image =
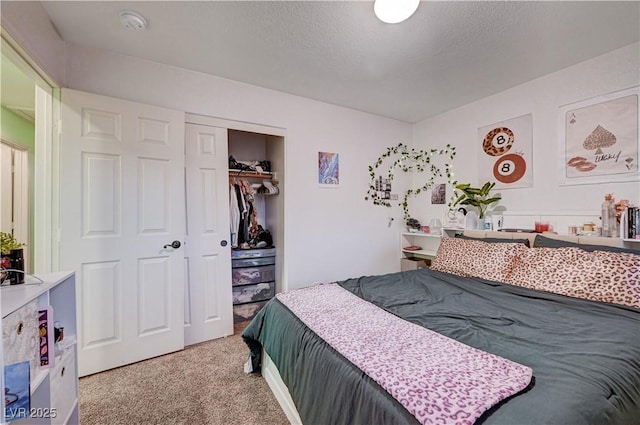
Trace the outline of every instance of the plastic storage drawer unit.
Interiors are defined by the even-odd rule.
[[[233,303],[237,304],[268,300],[275,295],[275,282],[264,282],[256,284],[239,286],[234,286],[232,290],[233,298]]]
[[[240,285],[274,281],[275,279],[275,265],[268,265],[266,266],[235,268],[232,269],[232,286]]]
[[[263,258],[259,257],[254,258],[232,259],[232,268],[243,267],[252,267],[266,265],[270,265],[275,264],[275,257],[265,257]]]
[[[241,258],[246,258],[269,257],[275,257],[276,253],[276,248],[266,248],[264,249],[249,249],[241,250],[243,249],[236,250],[232,250],[232,259]]]
[[[252,319],[268,300],[275,296],[275,270],[276,248],[267,248],[264,249],[232,250],[232,296],[235,323]]]

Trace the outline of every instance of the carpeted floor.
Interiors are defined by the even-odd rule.
[[[162,424],[265,425],[288,424],[286,417],[262,377],[254,374],[248,375],[243,372],[243,366],[248,356],[248,349],[239,335],[241,328],[236,327],[236,335],[191,346],[182,351],[93,375],[80,378],[80,417],[82,425],[103,424]]]

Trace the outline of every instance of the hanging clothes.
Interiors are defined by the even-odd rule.
[[[257,220],[257,209],[255,206],[255,202],[254,191],[251,184],[246,180],[241,180],[240,184],[243,194],[245,198],[245,202],[248,208],[248,211],[246,219],[244,223],[246,227],[246,236],[247,242],[251,242],[257,234],[258,225]]]
[[[238,246],[242,246],[243,243],[246,243],[245,227],[244,220],[245,220],[247,207],[239,183],[234,184],[237,200],[240,215],[239,219],[238,232]]]
[[[238,179],[233,179],[230,183],[230,190],[229,194],[230,200],[230,229],[232,244],[232,248],[236,248],[247,249],[254,245],[259,232],[260,226],[257,219],[257,209],[254,204],[254,191],[250,183],[246,180]]]
[[[240,213],[238,203],[235,186],[231,183],[229,186],[229,194],[230,216],[230,230],[231,248],[238,248],[238,233],[240,217]]]

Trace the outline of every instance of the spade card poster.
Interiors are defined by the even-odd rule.
[[[531,187],[533,183],[532,156],[532,115],[528,114],[496,123],[478,129],[478,142],[480,146],[479,161],[479,180],[482,184],[487,181],[496,181],[495,189]]]
[[[566,106],[562,108],[562,115],[564,136],[563,168],[565,181],[579,183],[582,179],[586,183],[606,181],[612,181],[611,176],[622,178],[638,175],[638,90],[635,88]]]

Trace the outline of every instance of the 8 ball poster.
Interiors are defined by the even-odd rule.
[[[532,115],[528,114],[478,128],[478,142],[480,150],[479,157],[479,182],[496,181],[496,189],[531,187],[533,183],[532,160]]]

